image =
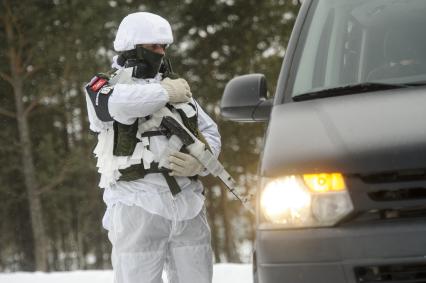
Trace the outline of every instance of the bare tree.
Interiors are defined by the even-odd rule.
[[[9,83],[13,91],[16,113],[0,108],[0,114],[16,118],[18,127],[19,137],[19,143],[21,150],[22,170],[29,203],[30,213],[34,243],[35,266],[36,270],[47,271],[47,248],[40,195],[37,189],[39,189],[35,170],[28,116],[36,104],[35,101],[27,106],[24,103],[24,81],[36,70],[27,71],[26,68],[29,58],[24,58],[24,49],[26,46],[24,35],[20,32],[18,20],[13,13],[9,2],[5,0],[2,4],[3,8],[3,13],[1,17],[3,27],[6,37],[7,51],[6,55],[9,63],[9,73],[0,72],[0,77]],[[26,50],[25,54],[30,54]]]

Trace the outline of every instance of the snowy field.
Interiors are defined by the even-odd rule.
[[[25,272],[9,273],[0,273],[0,283],[77,283],[113,283],[113,274],[111,270],[105,271],[82,271],[64,272],[44,273],[40,272],[32,273]],[[214,266],[213,283],[252,283],[251,264],[217,264]]]

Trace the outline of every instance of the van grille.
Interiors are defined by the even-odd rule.
[[[417,188],[409,188],[394,190],[382,190],[368,193],[368,195],[372,200],[377,201],[388,201],[409,200],[422,199],[426,199],[426,187],[419,187]]]
[[[374,184],[381,183],[398,182],[419,181],[426,180],[426,169],[418,169],[414,170],[395,171],[391,172],[384,172],[375,174],[361,175],[360,178],[366,183]]]
[[[376,266],[360,267],[356,267],[354,271],[358,283],[409,283],[426,282],[426,263],[421,264],[397,265]]]
[[[354,206],[354,219],[361,219],[365,220],[370,218],[377,219],[412,218],[426,217],[426,168],[417,169],[369,174],[361,174],[345,175],[345,181]]]

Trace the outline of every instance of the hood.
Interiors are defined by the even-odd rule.
[[[264,151],[262,157],[261,174],[265,176],[277,176],[287,174],[295,174],[329,172],[339,172],[349,174],[365,174],[399,170],[420,169],[426,168],[426,88],[421,87],[406,89],[401,89],[317,99],[274,106],[266,135]]]

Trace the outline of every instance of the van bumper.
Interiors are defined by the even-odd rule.
[[[257,274],[259,283],[275,283],[279,282],[300,283],[339,283],[378,282],[426,282],[426,219],[404,221],[398,220],[364,224],[359,224],[341,227],[312,229],[286,230],[262,230],[260,226],[257,231],[256,246],[256,259],[254,268]],[[403,277],[421,279],[424,275],[424,281],[409,281]]]

